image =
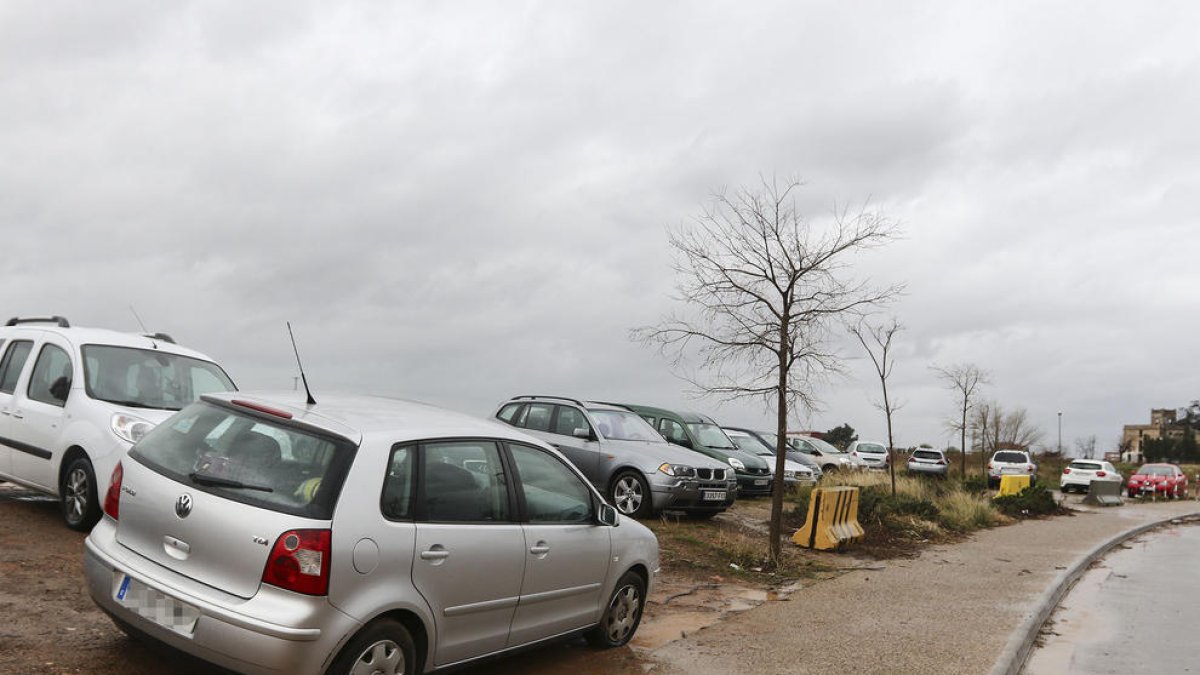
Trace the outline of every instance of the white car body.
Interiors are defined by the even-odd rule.
[[[1093,481],[1105,481],[1123,483],[1125,479],[1110,462],[1101,460],[1079,459],[1073,461],[1063,469],[1060,480],[1060,488],[1064,493],[1073,490],[1087,491]]]

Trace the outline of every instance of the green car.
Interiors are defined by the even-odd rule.
[[[642,405],[621,404],[637,413],[662,434],[667,441],[706,455],[733,467],[737,478],[739,496],[753,496],[768,495],[772,492],[773,476],[768,462],[758,456],[739,450],[734,443],[711,418],[701,414],[686,412],[679,413],[664,409]]]

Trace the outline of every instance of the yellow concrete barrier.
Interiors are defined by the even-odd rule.
[[[1000,482],[999,490],[996,497],[1018,494],[1031,486],[1033,478],[1029,475],[1002,475]]]
[[[819,550],[837,550],[849,543],[861,540],[864,534],[863,530],[857,520],[859,501],[859,489],[855,487],[848,487],[816,488],[812,490],[805,524],[794,535],[791,540],[798,545]]]

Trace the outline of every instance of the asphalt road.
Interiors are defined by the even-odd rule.
[[[1200,672],[1200,659],[1194,646],[1196,625],[1200,622],[1200,575],[1196,571],[1200,553],[1200,525],[1180,525],[1149,533],[1116,550],[1086,573],[1068,594],[1042,635],[1043,643],[1030,657],[1024,672],[1031,675],[1070,673],[1092,674],[1150,672],[1175,673]]]

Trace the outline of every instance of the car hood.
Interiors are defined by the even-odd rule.
[[[664,462],[692,466],[698,468],[728,468],[728,464],[717,460],[703,453],[665,442],[622,440],[609,439],[607,443],[612,443],[614,448],[637,453],[641,456],[658,463]]]

